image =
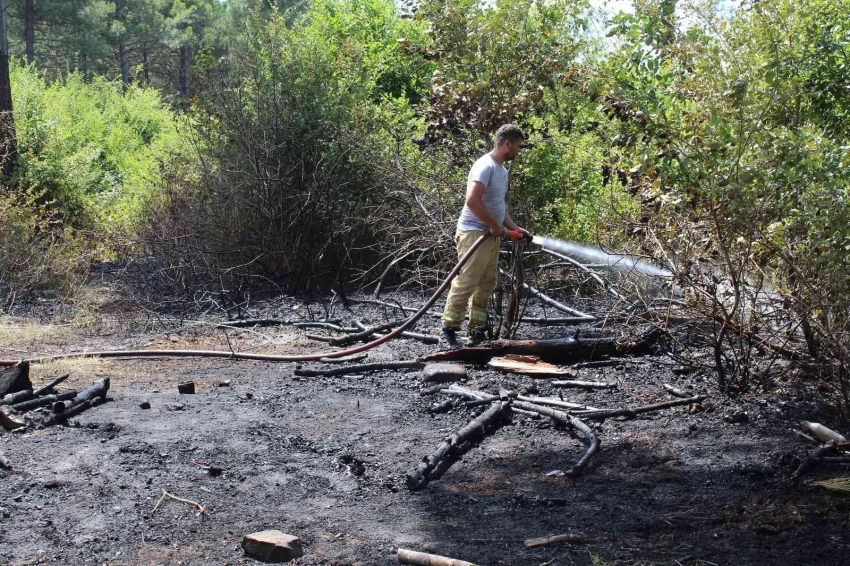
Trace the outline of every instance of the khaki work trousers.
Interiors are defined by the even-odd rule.
[[[469,330],[483,330],[487,328],[487,312],[489,299],[498,282],[498,257],[501,241],[501,237],[488,237],[467,262],[453,281],[449,292],[442,320],[442,328],[447,329],[459,329],[465,317],[467,305],[469,302]],[[481,231],[459,231],[455,235],[458,256],[459,260],[481,236]]]

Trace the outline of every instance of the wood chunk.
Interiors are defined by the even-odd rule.
[[[822,442],[845,442],[847,441],[845,437],[839,433],[819,423],[814,422],[802,421],[802,425],[803,429],[815,436]]]
[[[553,536],[533,538],[524,541],[524,545],[528,548],[537,548],[557,543],[569,542],[572,543],[584,543],[584,537],[580,535],[570,534],[562,534]]]
[[[399,548],[397,552],[397,559],[400,564],[406,564],[416,566],[475,566],[475,564],[465,561],[432,554],[418,552],[406,549]]]
[[[243,539],[242,548],[247,556],[264,562],[277,563],[287,562],[300,557],[304,554],[301,542],[297,537],[286,534],[278,530],[267,530],[246,535]]]
[[[488,366],[503,371],[539,377],[554,376],[571,376],[575,375],[571,371],[560,368],[556,365],[541,361],[538,356],[530,355],[524,355],[510,354],[505,356],[493,358],[488,362]]]
[[[178,384],[178,392],[181,394],[195,394],[195,386],[194,382],[190,381],[184,383]]]
[[[467,370],[463,365],[455,364],[434,363],[426,365],[422,373],[423,381],[430,382],[442,383],[462,380],[467,377]]]
[[[26,422],[22,416],[18,415],[16,411],[10,407],[5,405],[0,407],[0,425],[8,430],[19,428],[26,426]]]
[[[21,391],[34,389],[29,377],[29,362],[24,361],[9,369],[0,371],[0,397]]]

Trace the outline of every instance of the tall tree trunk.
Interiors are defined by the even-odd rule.
[[[6,33],[5,0],[0,0],[0,156],[2,176],[2,182],[7,185],[11,183],[17,158],[16,135],[14,122],[10,79],[8,43]]]
[[[190,45],[187,42],[180,47],[179,83],[179,92],[181,97],[188,98],[191,94],[190,83],[191,53]]]
[[[27,63],[31,65],[34,61],[35,55],[35,50],[34,46],[35,40],[35,0],[26,0],[25,9],[25,38]]]
[[[119,57],[122,80],[125,88],[129,85],[129,75],[127,61],[123,26],[125,21],[123,14],[123,0],[116,0],[115,17],[122,27],[118,35]]]
[[[142,65],[143,77],[146,84],[150,86],[150,77],[149,60],[147,40],[142,43]]]

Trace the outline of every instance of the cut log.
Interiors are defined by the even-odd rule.
[[[663,384],[663,388],[669,393],[675,397],[682,398],[688,398],[689,396],[688,394],[668,384]]]
[[[68,401],[59,401],[53,404],[53,412],[58,414],[68,411],[75,406],[97,398],[104,399],[110,386],[110,379],[107,377],[99,380],[81,392],[75,397]]]
[[[77,391],[69,391],[66,392],[39,397],[11,405],[12,408],[20,413],[24,413],[33,409],[53,404],[54,402],[69,400],[75,398],[78,393]]]
[[[552,544],[568,542],[571,543],[584,543],[584,536],[573,534],[562,534],[553,536],[541,537],[529,539],[524,541],[524,545],[528,548],[532,549],[547,546]]]
[[[432,363],[425,366],[422,373],[422,378],[423,382],[442,383],[464,380],[467,376],[467,371],[465,367],[459,364],[437,363]]]
[[[69,419],[76,416],[89,409],[105,401],[105,397],[97,396],[74,405],[66,410],[55,414],[45,422],[45,426],[51,426]]]
[[[502,371],[538,377],[563,376],[572,376],[574,374],[568,370],[562,369],[556,365],[541,361],[539,356],[510,354],[506,356],[493,358],[489,360],[487,365],[495,369]]]
[[[26,390],[19,391],[15,393],[11,393],[6,395],[0,399],[0,405],[13,405],[20,402],[24,401],[33,397],[33,390],[29,389],[24,389]]]
[[[576,380],[557,380],[551,382],[551,385],[556,387],[573,388],[596,389],[613,389],[618,387],[617,382],[600,382]]]
[[[40,387],[33,390],[33,397],[37,397],[46,393],[52,390],[56,386],[63,382],[69,377],[69,373],[65,373],[55,378],[51,381],[43,386]]]
[[[814,422],[802,421],[802,428],[816,437],[822,442],[846,442],[846,438],[837,432],[819,423]]]
[[[586,419],[597,420],[603,420],[621,416],[634,417],[639,414],[658,411],[663,409],[692,404],[699,403],[705,400],[708,397],[704,395],[699,395],[689,398],[638,407],[631,408],[613,409],[590,411],[578,411],[573,414]]]
[[[294,376],[307,377],[323,377],[386,370],[409,369],[421,369],[425,364],[418,361],[392,361],[388,362],[377,362],[362,364],[357,364],[337,367],[323,370],[317,369],[304,369],[297,367],[294,371]]]
[[[660,334],[660,330],[649,328],[630,340],[616,337],[581,339],[570,338],[549,340],[508,340],[485,342],[477,347],[467,347],[436,352],[422,357],[423,361],[463,361],[483,363],[492,358],[509,354],[534,355],[545,361],[556,363],[568,363],[600,356],[615,356],[638,355],[646,352]]]
[[[497,399],[490,408],[444,440],[435,451],[424,458],[422,462],[407,474],[406,479],[408,489],[413,490],[424,487],[431,478],[430,477],[438,467],[447,469],[456,455],[466,448],[466,444],[472,444],[479,438],[500,427],[510,411],[510,402],[503,402]]]
[[[0,371],[0,396],[4,396],[8,394],[33,389],[29,376],[29,362],[23,361],[9,369]]]
[[[423,553],[405,549],[399,548],[397,552],[397,559],[400,564],[406,564],[416,566],[476,566],[475,564],[464,560],[454,559],[438,555]]]

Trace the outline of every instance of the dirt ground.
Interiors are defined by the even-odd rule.
[[[0,445],[12,467],[0,473],[0,564],[188,565],[256,564],[240,550],[243,534],[275,528],[302,538],[306,552],[299,565],[390,565],[399,546],[491,565],[650,564],[776,565],[850,564],[850,498],[811,485],[816,480],[850,474],[839,466],[816,467],[800,487],[790,484],[789,475],[812,448],[789,430],[803,420],[814,420],[850,433],[818,385],[789,370],[766,392],[729,400],[716,394],[709,374],[676,375],[670,358],[654,355],[623,360],[620,366],[576,371],[583,378],[619,381],[617,391],[564,392],[564,398],[607,408],[669,400],[662,383],[711,395],[706,410],[691,414],[683,407],[595,425],[603,446],[579,479],[546,475],[552,470],[567,469],[583,454],[584,443],[544,419],[518,417],[465,455],[442,478],[413,494],[406,489],[403,475],[450,433],[482,411],[460,404],[446,414],[431,414],[429,407],[446,396],[422,397],[419,372],[386,371],[364,376],[304,379],[293,377],[293,364],[197,359],[72,360],[32,366],[35,384],[68,370],[72,377],[59,388],[83,387],[102,375],[111,377],[110,401],[80,415],[68,426],[3,434]],[[0,358],[104,348],[217,348],[286,353],[328,350],[290,326],[224,331],[205,324],[177,323],[115,307],[81,323],[78,312],[41,312],[41,324],[9,319],[0,327]],[[515,377],[471,365],[466,386],[485,389],[537,387],[540,395],[558,395],[547,381]],[[370,351],[370,360],[411,359],[437,348],[402,339]],[[286,298],[259,314],[290,318],[323,315],[320,305],[305,306]],[[587,542],[526,550],[524,539],[566,533],[582,534]],[[336,317],[380,322],[386,314],[372,305],[354,305],[353,312],[337,309]],[[163,490],[205,506],[200,518],[192,506],[168,500],[154,510]],[[565,330],[528,327],[522,333],[543,338]],[[195,381],[196,395],[178,395],[177,383]],[[417,329],[436,332],[438,321],[429,317]],[[209,465],[223,470],[210,475]]]

